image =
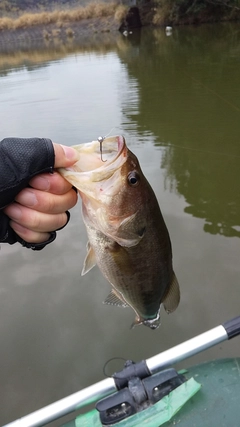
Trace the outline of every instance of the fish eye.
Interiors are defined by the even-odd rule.
[[[132,186],[134,187],[138,185],[140,180],[139,174],[135,171],[131,171],[128,175],[128,183]]]

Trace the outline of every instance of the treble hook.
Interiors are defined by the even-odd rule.
[[[100,145],[100,150],[101,160],[102,162],[106,162],[107,160],[108,159],[104,160],[103,161],[102,152],[102,144],[103,142],[106,137],[99,136],[98,139],[98,141]]]

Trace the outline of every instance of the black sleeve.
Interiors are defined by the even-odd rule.
[[[50,239],[46,242],[39,244],[31,244],[24,241],[19,237],[9,225],[9,219],[1,210],[3,208],[14,201],[15,197],[23,188],[27,187],[31,178],[38,174],[46,172],[53,172],[54,162],[54,151],[51,139],[35,138],[28,139],[18,138],[6,138],[0,142],[0,238],[0,242],[6,242],[12,244],[18,241],[24,246],[36,250],[40,250],[47,244],[51,242],[55,239],[56,235],[55,231],[51,233]]]
[[[54,162],[54,151],[52,142],[48,139],[34,138],[29,139],[13,138],[6,138],[0,142],[0,209],[13,202],[16,196],[21,190],[27,186],[31,178],[38,174],[45,172],[53,172]]]

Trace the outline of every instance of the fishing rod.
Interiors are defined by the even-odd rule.
[[[79,409],[84,406],[97,401],[116,392],[126,380],[125,371],[132,370],[130,375],[135,375],[143,378],[145,374],[149,376],[165,369],[172,365],[197,354],[224,341],[228,340],[240,335],[240,315],[220,325],[197,336],[152,357],[135,364],[132,361],[131,364],[121,371],[116,373],[110,378],[105,379],[97,383],[36,411],[15,421],[11,422],[2,427],[39,427],[44,425],[61,417]]]

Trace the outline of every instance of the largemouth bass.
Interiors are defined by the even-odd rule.
[[[122,306],[129,306],[137,313],[133,325],[143,324],[155,330],[160,325],[160,307],[162,303],[167,312],[171,313],[177,308],[180,298],[179,286],[172,265],[172,252],[170,238],[155,195],[141,169],[137,158],[127,147],[123,136],[106,137],[101,143],[101,154],[99,141],[73,146],[81,155],[80,160],[71,167],[66,169],[59,169],[60,173],[78,190],[82,200],[82,213],[88,236],[87,253],[82,272],[82,276],[97,264],[105,278],[111,283],[112,289],[104,303]]]

